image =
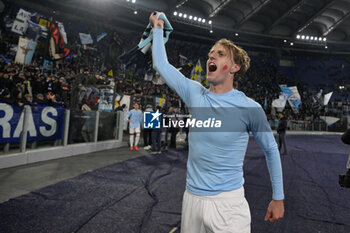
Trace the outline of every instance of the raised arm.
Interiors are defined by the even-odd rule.
[[[188,79],[173,66],[169,63],[167,57],[163,39],[163,26],[164,22],[162,20],[158,20],[153,14],[150,17],[150,22],[153,27],[153,42],[152,46],[153,64],[154,69],[162,76],[169,87],[177,92],[177,93],[189,107],[190,104],[190,93],[198,90],[198,91],[204,88],[199,83],[192,80]]]

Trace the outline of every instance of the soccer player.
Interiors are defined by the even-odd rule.
[[[175,90],[189,108],[193,107],[200,108],[214,109],[219,107],[223,108],[242,109],[247,108],[254,109],[254,111],[243,111],[230,116],[237,129],[246,129],[242,131],[230,132],[194,132],[190,129],[189,138],[189,154],[187,166],[186,190],[184,194],[182,207],[181,232],[185,233],[226,232],[234,232],[241,233],[250,232],[251,217],[249,207],[244,194],[243,162],[249,138],[249,131],[253,134],[265,153],[271,179],[273,192],[272,199],[268,206],[265,221],[275,222],[284,216],[284,195],[281,163],[278,148],[261,106],[250,98],[246,97],[244,93],[235,89],[237,81],[242,77],[249,67],[250,59],[245,51],[226,39],[221,39],[211,48],[207,62],[207,79],[210,85],[208,90],[197,82],[186,78],[174,67],[168,63],[163,38],[164,22],[151,14],[150,21],[153,28],[153,43],[152,50],[154,67],[165,80],[168,86]],[[269,130],[260,130],[266,128]]]
[[[127,118],[129,123],[130,143],[130,148],[131,152],[134,148],[137,152],[139,150],[138,145],[140,137],[142,121],[142,112],[139,108],[139,104],[138,103],[134,103],[133,107],[135,108],[133,109],[132,109],[126,117],[126,120]],[[135,132],[136,134],[135,140],[134,141],[134,136]]]

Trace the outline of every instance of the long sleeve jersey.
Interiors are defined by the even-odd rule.
[[[272,184],[273,196],[274,200],[284,200],[282,172],[280,157],[276,142],[267,121],[266,116],[260,105],[248,97],[242,92],[235,89],[223,94],[214,94],[197,82],[189,79],[182,75],[176,68],[169,64],[166,53],[164,43],[162,39],[163,33],[163,29],[153,29],[154,36],[152,49],[153,57],[153,66],[160,74],[164,79],[169,87],[175,90],[189,108],[200,109],[213,109],[220,108],[225,109],[235,109],[235,111],[227,110],[229,120],[234,126],[234,130],[213,130],[206,132],[190,130],[189,137],[189,155],[187,165],[187,170],[186,187],[187,191],[193,194],[202,196],[215,195],[222,192],[238,189],[244,184],[243,171],[243,163],[249,139],[249,132],[251,132],[263,150],[265,155]]]

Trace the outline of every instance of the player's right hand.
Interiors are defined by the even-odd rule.
[[[164,21],[159,19],[155,16],[156,14],[156,12],[152,12],[149,18],[149,21],[153,29],[154,28],[159,29],[163,29],[164,27]]]

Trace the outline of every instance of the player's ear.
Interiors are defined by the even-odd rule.
[[[230,72],[232,74],[233,74],[239,71],[241,67],[240,65],[236,64],[234,64],[231,69]]]

